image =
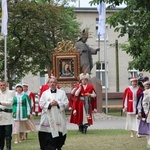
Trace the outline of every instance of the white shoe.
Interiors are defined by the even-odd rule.
[[[141,137],[138,133],[137,136],[136,134],[137,138],[141,138]]]
[[[132,138],[135,136],[132,134],[129,136]]]

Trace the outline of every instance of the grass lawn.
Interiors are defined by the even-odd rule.
[[[121,117],[121,109],[119,108],[110,108],[108,111],[108,115]],[[122,116],[127,116],[125,115],[127,114],[122,112]]]
[[[108,112],[108,115],[113,116],[121,117],[127,116],[126,115],[125,113],[122,113],[122,116],[121,116],[121,112]]]
[[[65,150],[137,150],[135,149],[142,150],[146,150],[147,148],[147,141],[146,137],[138,138],[130,138],[129,135],[129,131],[121,130],[88,130],[87,134],[85,135],[84,135],[77,131],[73,130],[69,130],[67,136],[66,143],[63,147],[62,149]],[[15,144],[14,143],[13,144],[14,140],[12,140],[12,150],[26,150],[24,149],[31,150],[40,150],[39,146],[38,137],[38,133],[36,132],[31,132],[33,133],[29,133],[29,138],[21,143]]]

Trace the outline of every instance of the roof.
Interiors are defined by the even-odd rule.
[[[97,13],[98,12],[96,7],[76,7],[75,10],[76,13],[84,13],[82,12],[87,13]],[[121,10],[123,10],[123,8],[116,8],[109,10],[111,9],[108,10],[107,8],[106,12],[108,13],[115,12]]]

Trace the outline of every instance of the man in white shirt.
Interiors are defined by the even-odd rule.
[[[3,150],[4,148],[4,144],[6,139],[6,144],[7,150],[11,150],[11,146],[12,132],[12,120],[13,122],[12,113],[12,103],[14,94],[15,93],[9,90],[7,90],[7,83],[4,81],[0,81],[0,150]]]

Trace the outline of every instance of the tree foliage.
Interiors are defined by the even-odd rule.
[[[110,25],[110,26],[115,28],[115,31],[120,33],[119,36],[124,36],[129,33],[128,43],[123,44],[122,46],[123,50],[133,57],[133,61],[130,64],[130,68],[133,68],[138,69],[141,71],[150,71],[150,60],[149,62],[150,54],[150,5],[149,0],[143,0],[145,1],[139,0],[92,0],[89,4],[93,5],[97,4],[103,1],[104,2],[108,4],[109,4],[108,10],[110,8],[116,9],[114,8],[120,4],[126,3],[126,7],[123,9],[118,11],[112,15],[108,18],[107,17],[107,21]]]
[[[70,40],[74,41],[77,39],[79,31],[79,23],[76,22],[76,17],[72,8],[66,7],[62,5],[56,5],[48,3],[43,2],[39,3],[34,1],[23,0],[18,0],[13,2],[12,1],[8,3],[9,17],[8,27],[7,48],[8,55],[7,60],[7,74],[9,83],[12,85],[13,80],[20,79],[26,75],[27,73],[32,72],[33,74],[37,74],[37,72],[42,72],[45,68],[49,69],[52,65],[52,61],[51,57],[54,47],[56,47],[57,42],[64,40]],[[1,74],[5,65],[0,64]],[[3,53],[3,48],[1,48],[0,52]],[[3,39],[1,42],[1,46],[3,46]],[[4,56],[1,56],[1,57],[3,61]],[[16,76],[18,78],[12,78]]]

